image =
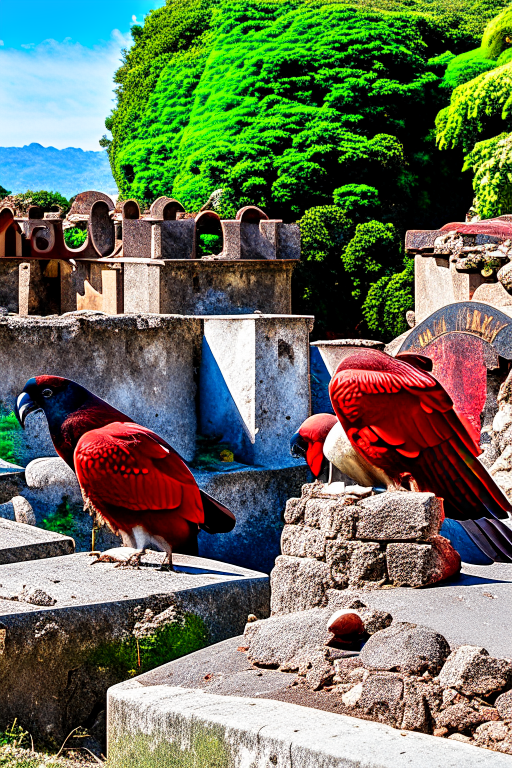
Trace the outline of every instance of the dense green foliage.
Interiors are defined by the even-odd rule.
[[[76,249],[82,246],[87,239],[87,228],[83,227],[75,226],[64,230],[64,239],[68,248]]]
[[[21,427],[13,411],[9,412],[3,411],[0,407],[0,458],[11,463],[18,463],[19,459],[18,455],[19,451],[19,444]]]
[[[76,524],[73,515],[72,507],[69,502],[69,498],[66,494],[62,499],[61,503],[42,521],[42,528],[64,535],[73,536],[76,528]]]
[[[3,197],[11,194],[9,190],[5,189],[1,184],[0,187],[0,199]]]
[[[355,225],[339,206],[320,206],[307,211],[300,221],[302,238],[302,260],[296,271],[296,311],[316,315],[316,335],[321,338],[331,334],[333,328],[352,337],[366,334],[395,336],[403,331],[405,312],[412,307],[412,260],[408,258],[405,270],[399,237],[393,224],[372,220]]]
[[[467,63],[467,75],[452,92],[450,105],[438,113],[436,123],[438,144],[441,149],[461,149],[465,153],[464,170],[473,170],[473,187],[475,195],[475,207],[478,215],[484,218],[512,212],[512,133],[512,80],[512,8],[505,11],[490,23],[485,31],[480,48],[466,56],[458,70],[462,72]],[[485,58],[490,70],[470,79],[471,63],[480,57],[481,62]],[[455,58],[447,70],[447,75],[457,62]]]
[[[335,0],[218,0],[167,0],[165,7],[150,13],[132,32],[134,42],[117,73],[117,105],[105,124],[114,137],[101,143],[108,149],[113,172],[122,196],[149,202],[163,194],[179,198],[189,210],[197,210],[215,189],[223,189],[217,209],[225,218],[247,203],[259,205],[272,217],[301,221],[305,258],[294,278],[294,311],[310,311],[318,317],[314,334],[390,336],[405,330],[404,312],[411,307],[412,272],[400,246],[405,228],[434,228],[449,220],[463,217],[470,203],[469,179],[461,175],[463,149],[449,153],[436,152],[433,126],[436,113],[447,104],[451,88],[469,75],[456,54],[466,54],[480,39],[485,26],[507,3],[500,0],[357,0],[349,5]],[[502,27],[496,24],[487,34],[477,56],[470,51],[472,71],[487,71],[490,62],[502,56]],[[211,252],[219,243],[204,242],[202,252]]]

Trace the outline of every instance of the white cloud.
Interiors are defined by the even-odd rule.
[[[137,22],[137,17],[136,15],[132,15],[132,22],[135,22],[133,23]]]
[[[114,30],[109,41],[89,49],[67,38],[62,42],[47,40],[37,46],[22,50],[7,48],[0,49],[0,105],[0,146],[20,146],[34,142],[59,148],[71,146],[99,150],[98,141],[105,132],[104,121],[113,106],[113,76],[120,63],[121,49],[130,45],[131,37]]]
[[[4,41],[2,40],[0,40],[0,46],[4,46]]]

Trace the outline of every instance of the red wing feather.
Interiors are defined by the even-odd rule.
[[[110,506],[135,511],[179,510],[182,517],[197,524],[204,523],[204,515],[199,490],[192,474],[178,454],[151,430],[132,423],[115,422],[85,433],[77,444],[74,455],[75,468],[80,485],[99,511]]]

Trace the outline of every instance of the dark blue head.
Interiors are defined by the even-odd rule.
[[[102,427],[113,422],[132,422],[130,418],[90,392],[84,387],[71,380],[56,376],[42,375],[28,380],[23,391],[16,400],[15,413],[22,427],[29,413],[41,410],[46,416],[52,440],[57,453],[73,468],[73,452],[81,436],[90,430]]]
[[[29,379],[26,383],[22,392],[16,400],[15,413],[22,427],[24,427],[26,418],[29,413],[42,410],[46,415],[50,429],[60,427],[68,417],[89,402],[96,400],[95,396],[82,386],[70,380],[55,376],[43,375]]]

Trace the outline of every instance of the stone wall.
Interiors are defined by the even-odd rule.
[[[327,605],[327,590],[342,590],[348,587],[365,588],[381,588],[387,585],[417,587],[434,583],[459,571],[460,557],[445,538],[438,535],[444,516],[442,501],[430,493],[390,492],[372,495],[372,490],[354,486],[337,495],[326,493],[321,483],[303,486],[301,498],[288,499],[285,514],[285,525],[281,540],[281,551],[271,575],[273,614],[294,612]]]

